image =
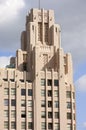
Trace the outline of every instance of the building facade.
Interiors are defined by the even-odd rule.
[[[73,81],[73,75],[71,55],[68,53],[69,54],[64,54],[64,52],[60,45],[61,43],[60,39],[61,31],[59,24],[55,24],[54,16],[54,12],[53,10],[35,9],[31,9],[27,16],[26,17],[26,27],[25,31],[22,32],[21,37],[21,49],[17,50],[16,53],[16,57],[12,57],[10,61],[10,65],[9,65],[4,69],[0,69],[0,125],[0,129],[3,130],[59,130],[76,130],[76,120],[75,97],[75,91]]]

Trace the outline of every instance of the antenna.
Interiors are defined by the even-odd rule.
[[[39,10],[40,8],[40,0],[39,1]]]

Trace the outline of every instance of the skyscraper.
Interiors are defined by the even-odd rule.
[[[1,130],[37,130],[76,130],[76,120],[75,97],[75,91],[73,81],[73,75],[71,55],[68,53],[69,54],[64,54],[64,52],[60,45],[61,43],[60,39],[61,31],[59,24],[55,24],[54,15],[54,11],[52,10],[36,9],[31,9],[27,16],[26,17],[26,27],[25,31],[22,32],[21,37],[21,49],[17,50],[16,53],[16,57],[12,57],[10,61],[10,65],[9,65],[4,69],[0,69],[0,100],[1,98],[0,105],[0,126]]]

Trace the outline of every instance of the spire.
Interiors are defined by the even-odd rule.
[[[39,10],[40,8],[40,0],[39,1]]]

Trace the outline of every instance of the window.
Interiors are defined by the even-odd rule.
[[[48,107],[52,107],[52,101],[48,101]]]
[[[23,62],[23,71],[27,71],[27,63],[25,62]]]
[[[15,110],[11,110],[11,118],[15,118],[16,116],[16,111]]]
[[[66,94],[66,96],[67,98],[71,98],[71,91],[67,91]]]
[[[75,92],[71,93],[73,94],[73,99],[75,99]]]
[[[8,121],[4,121],[4,129],[8,129],[9,128],[9,124]]]
[[[21,129],[26,129],[26,123],[25,122],[21,122]]]
[[[59,130],[59,123],[55,123],[54,126],[54,130]]]
[[[24,107],[26,106],[26,101],[25,100],[21,100],[21,106]]]
[[[21,95],[24,96],[26,95],[26,90],[25,89],[21,89]]]
[[[41,96],[45,96],[45,90],[41,90]]]
[[[48,129],[53,129],[53,127],[52,123],[48,123]]]
[[[71,109],[71,102],[67,102],[67,109]]]
[[[59,81],[55,79],[54,82],[54,86],[59,86]]]
[[[38,25],[38,41],[42,41],[42,23],[39,22]]]
[[[48,23],[44,23],[44,38],[45,42],[48,42]]]
[[[72,114],[71,113],[67,113],[67,119],[72,119]]]
[[[48,118],[52,118],[52,112],[48,112]]]
[[[16,89],[15,88],[11,88],[11,95],[16,95]]]
[[[54,90],[54,97],[59,97],[59,91],[58,90]]]
[[[54,106],[55,108],[59,108],[59,102],[58,101],[54,101]]]
[[[16,122],[12,121],[11,124],[11,129],[16,129]]]
[[[32,125],[33,127],[32,122],[28,122],[28,129],[32,129],[33,128]]]
[[[11,82],[14,82],[14,79],[10,79]]]
[[[28,100],[28,107],[32,107],[32,100]]]
[[[8,99],[4,99],[4,106],[8,106],[9,104],[9,100]]]
[[[32,96],[33,94],[32,93],[32,89],[28,89],[28,96]]]
[[[4,88],[4,95],[9,95],[9,88]]]
[[[28,118],[32,118],[32,111],[29,111],[28,114]]]
[[[46,113],[47,112],[43,111],[41,113],[41,118],[46,118]]]
[[[52,80],[50,79],[47,80],[48,86],[52,86]]]
[[[59,112],[55,112],[54,115],[54,117],[55,119],[59,119]]]
[[[72,130],[72,125],[68,123],[67,126],[67,130]]]
[[[52,97],[52,91],[50,90],[48,90],[48,97]]]
[[[13,99],[11,101],[11,106],[16,106],[16,101],[17,100]]]
[[[73,103],[73,108],[75,111],[75,103]]]
[[[73,120],[75,120],[75,112],[73,115]]]
[[[41,107],[45,107],[46,105],[45,100],[42,100],[41,103]]]
[[[26,118],[26,112],[25,111],[21,111],[21,118]]]
[[[45,83],[45,79],[41,79],[41,86],[45,86],[46,82]]]
[[[9,114],[8,110],[4,110],[4,117],[8,117],[9,115]]]
[[[47,123],[43,122],[41,124],[41,130],[45,130],[46,128],[46,124]]]

